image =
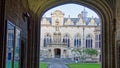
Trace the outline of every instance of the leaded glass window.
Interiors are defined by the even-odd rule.
[[[88,35],[86,38],[86,48],[92,48],[92,43],[93,39],[92,41],[92,36]]]

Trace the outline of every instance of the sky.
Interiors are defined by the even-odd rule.
[[[45,17],[43,16],[47,17],[51,17],[51,13],[52,13],[56,10],[60,10],[66,15],[63,17],[68,17],[70,15],[71,18],[77,18],[79,16],[77,15],[81,13],[82,10],[83,12],[84,8],[88,13],[88,15],[87,13],[88,17],[93,17],[91,16],[98,18],[99,16],[92,10],[84,6],[75,4],[63,4],[65,5],[61,5],[53,8],[45,12],[46,13],[42,16]]]

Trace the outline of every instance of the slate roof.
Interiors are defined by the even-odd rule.
[[[76,24],[79,20],[79,18],[71,18],[71,19],[73,22],[75,26]],[[87,26],[88,24],[92,18],[90,17],[85,18],[87,19],[83,19],[86,23]],[[101,22],[99,18],[94,18],[95,21],[98,26],[100,24],[98,23],[102,23]],[[51,24],[52,24],[52,20],[51,17],[47,17],[47,19],[50,23]],[[66,22],[68,18],[64,18],[64,24]]]

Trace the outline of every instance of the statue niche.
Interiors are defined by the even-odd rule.
[[[57,44],[61,42],[61,32],[59,30],[59,20],[57,19],[55,23],[55,32],[53,34],[53,39],[55,44]]]

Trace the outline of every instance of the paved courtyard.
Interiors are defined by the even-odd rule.
[[[65,59],[56,58],[52,59],[47,59],[43,60],[43,62],[47,62],[48,64],[48,68],[70,68],[65,64],[72,62],[70,59]]]
[[[50,62],[48,68],[69,68],[65,65],[65,61],[62,59],[56,58],[51,61],[53,62]]]

